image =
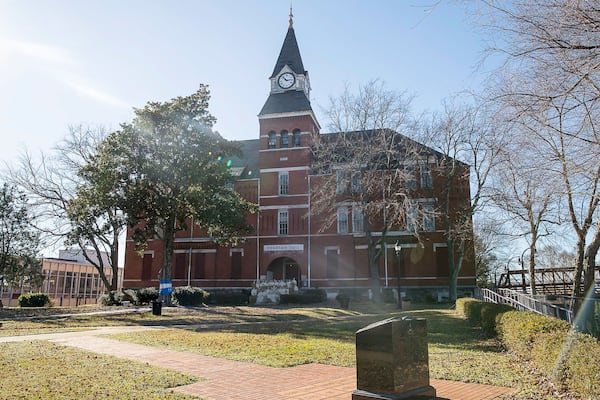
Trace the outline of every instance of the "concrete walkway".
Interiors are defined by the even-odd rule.
[[[249,363],[233,361],[194,354],[118,341],[97,336],[106,334],[138,331],[152,329],[164,329],[160,327],[134,326],[119,326],[117,327],[104,327],[88,331],[83,331],[9,337],[0,337],[0,343],[7,342],[38,340],[45,340],[94,352],[133,360],[174,370],[199,377],[200,381],[190,385],[179,387],[176,391],[199,396],[208,400],[259,399],[282,400],[350,400],[352,391],[356,388],[356,372],[354,368],[341,367],[318,364],[310,364],[287,368],[273,368]],[[480,400],[499,399],[515,390],[509,388],[431,379],[431,385],[436,387],[438,399],[459,400]]]

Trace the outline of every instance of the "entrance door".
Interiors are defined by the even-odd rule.
[[[294,260],[288,257],[282,257],[272,261],[267,270],[268,276],[272,275],[272,279],[277,280],[290,280],[295,279],[299,286],[300,284],[300,269],[298,263]]]

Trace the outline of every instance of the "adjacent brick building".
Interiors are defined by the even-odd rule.
[[[358,209],[345,201],[337,210],[338,223],[323,231],[320,220],[311,213],[311,199],[321,178],[313,169],[311,147],[313,138],[320,134],[320,126],[310,103],[310,80],[301,58],[291,19],[277,62],[270,76],[270,93],[258,116],[260,128],[258,139],[241,141],[244,159],[232,159],[232,172],[236,178],[233,188],[247,199],[259,205],[261,213],[247,217],[256,230],[241,245],[234,247],[218,247],[191,223],[189,230],[177,233],[172,278],[173,286],[188,285],[209,288],[249,287],[258,279],[296,279],[300,287],[340,288],[345,287],[370,287],[366,240]],[[406,226],[396,228],[386,234],[388,242],[380,260],[380,286],[396,288],[399,275],[402,291],[419,288],[439,297],[447,293],[448,277],[448,251],[441,221],[432,216],[423,222],[419,245],[414,239],[414,233]],[[143,255],[136,254],[132,240],[127,241],[125,261],[124,288],[158,286],[162,247],[158,241],[151,242]],[[425,206],[439,207],[445,178],[435,173],[436,153],[430,149],[432,164],[415,170],[415,196],[423,196]],[[475,285],[475,272],[472,246],[468,246],[458,285],[464,291],[471,291]],[[466,181],[451,196],[454,208],[469,202],[469,187]],[[402,243],[401,260],[402,270],[398,270],[398,259],[394,249],[395,243]]]

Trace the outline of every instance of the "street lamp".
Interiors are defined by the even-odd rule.
[[[398,309],[402,309],[402,305],[400,281],[401,259],[402,261],[401,255],[402,247],[399,242],[398,240],[394,245],[394,249],[397,260],[397,289],[398,301],[397,306],[398,304]]]

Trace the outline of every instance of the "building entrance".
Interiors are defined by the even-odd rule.
[[[300,278],[300,269],[298,263],[294,260],[288,257],[281,257],[272,261],[268,267],[267,272],[267,279],[280,280],[290,280],[295,279],[299,287],[301,283]]]

